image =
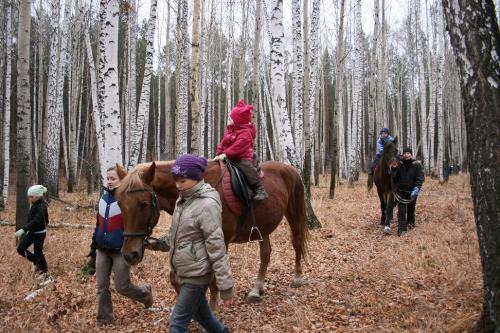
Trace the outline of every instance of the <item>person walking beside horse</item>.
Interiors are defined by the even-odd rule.
[[[109,289],[111,272],[113,271],[115,287],[118,292],[124,296],[144,304],[145,309],[151,307],[153,303],[153,299],[150,285],[139,286],[132,284],[130,280],[130,266],[125,260],[120,251],[124,241],[122,213],[115,196],[116,189],[120,186],[121,181],[117,174],[116,167],[112,167],[107,170],[107,187],[102,189],[98,210],[96,226],[93,237],[95,241],[96,253],[96,277],[98,301],[97,316],[97,326],[104,326],[112,323],[113,319],[111,293]]]
[[[415,211],[417,198],[421,190],[425,178],[421,162],[413,159],[413,153],[411,148],[407,147],[403,149],[403,154],[402,161],[396,165],[392,165],[390,169],[390,173],[394,186],[395,186],[394,195],[398,205],[398,236],[404,235],[407,231],[407,229],[412,229],[415,225]]]
[[[172,172],[179,195],[172,217],[172,223],[169,232],[158,240],[146,245],[151,250],[170,251],[170,266],[176,283],[180,285],[177,300],[170,318],[169,333],[187,333],[190,320],[195,319],[208,333],[225,333],[230,331],[214,315],[210,309],[205,294],[209,284],[215,276],[217,285],[225,305],[231,305],[233,296],[233,280],[222,229],[222,205],[218,192],[203,180],[203,174],[207,166],[207,159],[189,154],[184,154],[177,159],[172,167]]]

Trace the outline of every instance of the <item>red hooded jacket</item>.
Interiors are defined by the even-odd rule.
[[[242,125],[228,125],[225,132],[222,140],[217,148],[217,156],[223,153],[231,160],[253,160],[253,142],[256,136],[256,128],[254,123],[247,123]]]
[[[247,105],[242,98],[231,111],[230,116],[234,123],[233,125],[228,125],[221,142],[217,148],[217,155],[224,153],[231,160],[253,160],[253,142],[256,136],[256,127],[251,121],[253,109],[253,105]]]

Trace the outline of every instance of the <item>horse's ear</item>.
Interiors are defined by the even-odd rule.
[[[127,175],[127,171],[120,165],[117,162],[116,167],[116,171],[119,178],[121,180]]]
[[[153,181],[155,173],[155,162],[152,162],[151,166],[145,170],[142,177],[144,182],[145,183],[149,185]]]
[[[395,144],[397,144],[398,140],[398,138],[399,137],[395,136],[393,142]]]

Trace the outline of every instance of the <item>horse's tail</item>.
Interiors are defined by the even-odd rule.
[[[369,173],[368,175],[367,186],[369,192],[372,189],[374,180],[373,179],[373,175]]]
[[[291,191],[286,214],[287,220],[291,229],[292,239],[292,243],[296,253],[296,259],[299,260],[305,257],[307,253],[308,232],[305,200],[304,191],[304,187],[300,176],[294,168],[290,167],[292,171],[293,179]]]

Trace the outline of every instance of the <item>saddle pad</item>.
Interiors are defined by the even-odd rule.
[[[243,205],[239,199],[235,195],[232,187],[231,174],[222,161],[220,161],[220,166],[223,171],[222,186],[222,190],[226,203],[231,211],[237,216],[241,216],[243,209]]]

